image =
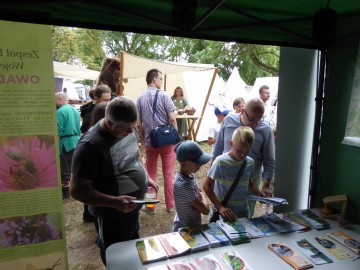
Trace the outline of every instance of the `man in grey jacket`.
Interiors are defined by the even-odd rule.
[[[261,178],[263,181],[262,189],[267,195],[271,195],[270,188],[271,181],[274,177],[275,163],[274,136],[271,126],[270,126],[263,121],[263,117],[265,109],[262,101],[257,97],[246,102],[244,111],[242,113],[230,114],[225,118],[219,133],[219,136],[214,147],[213,158],[214,159],[218,156],[226,152],[230,151],[230,142],[233,133],[239,126],[247,126],[252,128],[255,134],[255,141],[249,155],[255,162],[256,185],[260,186]],[[255,202],[249,202],[250,213],[250,217],[252,217],[254,210]]]

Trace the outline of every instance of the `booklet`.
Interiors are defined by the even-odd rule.
[[[142,240],[140,240],[136,242],[136,246],[140,259],[143,264],[152,262],[162,260],[167,258],[167,254],[165,250],[157,238],[158,237],[150,237]]]
[[[324,254],[310,243],[310,242],[305,239],[300,239],[302,240],[297,240],[293,241],[305,255],[308,258],[315,264],[317,265],[331,263],[334,262]]]
[[[265,197],[254,195],[249,195],[248,199],[250,200],[254,200],[266,203],[275,204],[273,205],[284,204],[288,204],[287,200],[283,198],[275,197]]]
[[[204,256],[195,258],[195,261],[199,270],[226,270],[222,266],[220,262],[214,255],[210,253]]]
[[[320,237],[315,237],[315,240],[321,245],[325,248],[331,253],[339,259],[341,260],[351,258],[355,256],[351,254],[350,254],[339,246],[335,244],[331,238],[325,235]]]
[[[211,246],[209,242],[202,233],[200,228],[192,227],[193,226],[189,226],[187,227],[179,228],[179,230],[178,230],[180,234],[188,244],[189,245],[192,252],[194,252],[207,249]]]
[[[210,243],[211,247],[216,247],[229,245],[230,244],[229,240],[226,236],[219,228],[214,221],[213,223],[205,224],[201,225],[201,229],[203,234]]]
[[[294,212],[306,221],[311,224],[311,226],[315,228],[317,230],[323,230],[328,229],[330,228],[330,224],[325,220],[314,213],[310,210],[308,209],[306,209],[302,210],[298,210]]]
[[[252,223],[267,236],[272,236],[280,234],[275,228],[266,222],[260,217],[256,217],[249,220]]]
[[[333,239],[342,244],[349,249],[357,254],[360,254],[360,243],[356,240],[341,231],[333,231],[327,234]]]
[[[229,268],[229,269],[234,270],[251,270],[251,268],[248,263],[246,263],[242,257],[234,250],[232,251],[228,251],[219,253],[219,255],[220,257]]]
[[[264,215],[260,217],[266,222],[275,228],[278,232],[283,233],[287,233],[296,231],[294,230],[297,228],[290,223],[283,219],[275,213],[270,213],[268,214],[264,214]]]
[[[265,237],[266,235],[252,223],[246,218],[244,217],[242,218],[238,218],[238,220],[245,228],[247,234],[252,238],[258,238]]]
[[[302,270],[306,269],[313,268],[313,265],[302,257],[298,255],[295,251],[285,244],[281,242],[277,242],[279,243],[272,243],[268,245],[268,248],[278,255],[281,258],[295,269],[298,270]]]
[[[174,232],[170,233],[164,234],[157,236],[159,239],[169,258],[170,258],[186,254],[190,251],[190,247],[180,234],[177,232]]]
[[[238,220],[234,222],[224,221],[221,217],[220,220],[216,221],[216,225],[222,230],[229,239],[231,243],[235,245],[238,244],[247,243],[251,241],[249,235],[247,235],[245,228]]]
[[[287,212],[278,214],[276,214],[280,217],[290,223],[296,228],[295,231],[298,232],[304,232],[309,231],[312,229],[311,225],[299,216],[297,215],[293,212]]]

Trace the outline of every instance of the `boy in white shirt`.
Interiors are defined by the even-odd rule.
[[[214,113],[217,118],[217,121],[214,126],[212,126],[209,130],[208,138],[207,143],[212,146],[212,150],[211,151],[213,152],[214,145],[216,142],[222,123],[224,119],[230,111],[231,110],[226,109],[222,111],[217,107],[215,107]]]

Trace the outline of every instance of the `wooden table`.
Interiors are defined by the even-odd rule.
[[[194,126],[197,119],[201,118],[201,116],[193,115],[188,115],[185,113],[182,115],[178,115],[177,114],[176,119],[185,119],[187,120],[188,128],[189,139],[193,140],[191,141],[196,141],[196,133],[194,131]]]

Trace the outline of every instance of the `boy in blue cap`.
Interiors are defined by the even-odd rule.
[[[212,153],[213,151],[214,145],[216,142],[217,138],[219,134],[220,129],[224,119],[228,114],[230,111],[230,110],[223,108],[223,110],[220,110],[219,107],[216,106],[214,110],[214,113],[217,118],[217,121],[214,126],[212,126],[209,130],[208,138],[207,143],[212,146]]]
[[[176,157],[180,165],[180,169],[175,176],[174,189],[174,196],[176,212],[173,225],[173,231],[178,231],[179,228],[189,226],[200,227],[201,223],[201,214],[208,215],[209,211],[209,206],[204,194],[199,187],[194,174],[199,170],[201,166],[209,162],[213,155],[203,152],[199,145],[192,141],[183,141],[176,146],[174,150],[176,153]]]

